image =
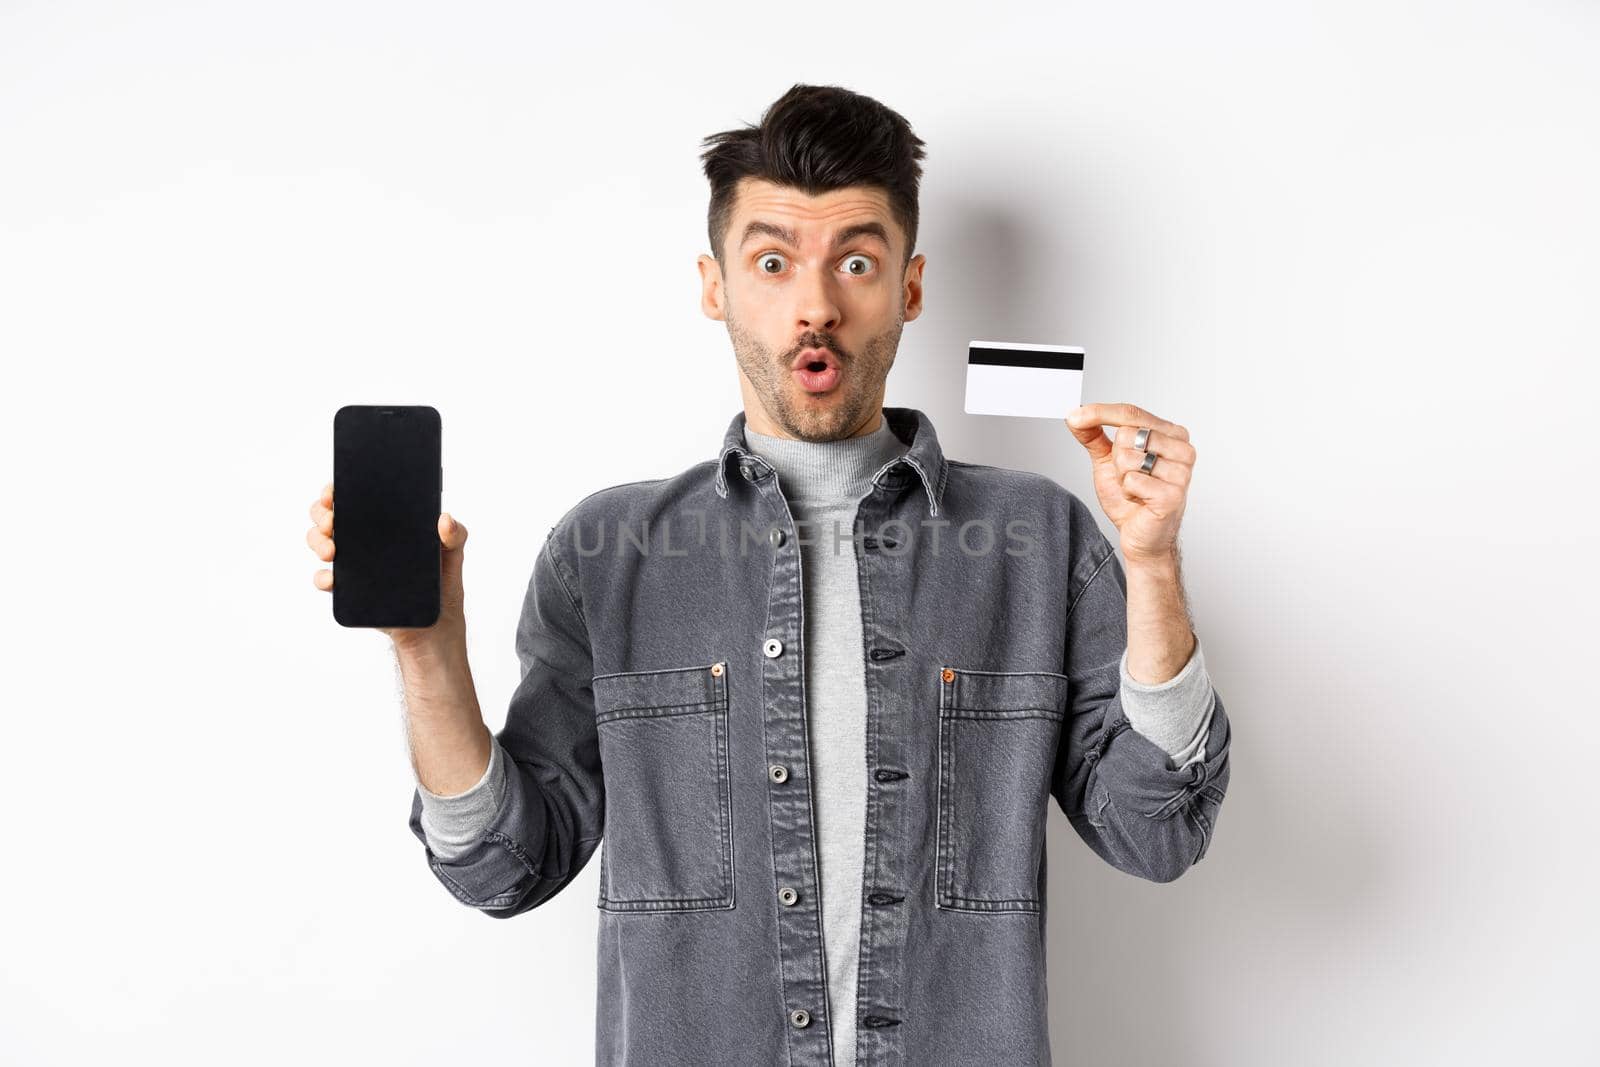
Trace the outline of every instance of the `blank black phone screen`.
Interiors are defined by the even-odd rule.
[[[346,627],[429,627],[440,613],[440,542],[437,528],[442,493],[440,414],[431,406],[348,405],[337,410],[334,421],[333,536],[335,547],[332,596],[335,621]]]

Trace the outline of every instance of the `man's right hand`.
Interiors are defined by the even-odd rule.
[[[482,778],[489,764],[492,740],[481,715],[468,661],[465,635],[462,560],[467,529],[442,512],[437,523],[441,544],[441,611],[434,625],[424,628],[379,628],[393,640],[405,691],[409,744],[418,780],[435,794],[452,795],[463,792]],[[313,522],[306,541],[323,562],[334,560],[333,519],[333,484],[329,482],[309,510]],[[314,585],[326,591],[333,589],[333,573],[329,567],[314,572]]]
[[[432,626],[423,628],[383,627],[377,628],[392,638],[398,649],[433,647],[465,640],[464,591],[462,576],[463,547],[468,535],[467,529],[447,513],[441,513],[436,527],[441,544],[441,600],[439,617]],[[333,482],[328,482],[309,509],[313,525],[307,532],[307,543],[323,562],[333,561],[335,551],[334,539]],[[313,581],[318,588],[331,592],[335,578],[330,567],[315,570]]]

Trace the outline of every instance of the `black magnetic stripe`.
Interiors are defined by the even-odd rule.
[[[994,365],[1071,370],[1083,370],[1083,353],[1058,352],[977,347],[969,347],[969,365]]]

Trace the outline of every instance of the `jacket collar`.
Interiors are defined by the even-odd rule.
[[[892,432],[910,447],[906,452],[885,464],[871,477],[873,487],[898,486],[911,476],[901,470],[908,467],[920,480],[927,492],[930,516],[938,516],[949,464],[941,449],[931,420],[920,409],[884,406],[882,413]],[[744,435],[746,413],[742,409],[734,415],[725,432],[715,471],[715,488],[720,497],[727,497],[727,471],[730,458],[736,455],[769,470],[771,466],[745,446]]]

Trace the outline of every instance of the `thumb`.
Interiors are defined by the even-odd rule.
[[[1086,448],[1092,459],[1098,461],[1110,455],[1114,450],[1101,425],[1074,426],[1069,417],[1064,421],[1073,436]]]
[[[465,526],[456,520],[448,513],[441,513],[438,523],[438,531],[442,547],[448,555],[458,553],[463,546],[467,538],[468,532]]]
[[[454,615],[459,613],[463,598],[463,547],[468,534],[466,528],[447,513],[441,513],[438,523],[441,545],[440,575],[441,579],[441,610]]]

